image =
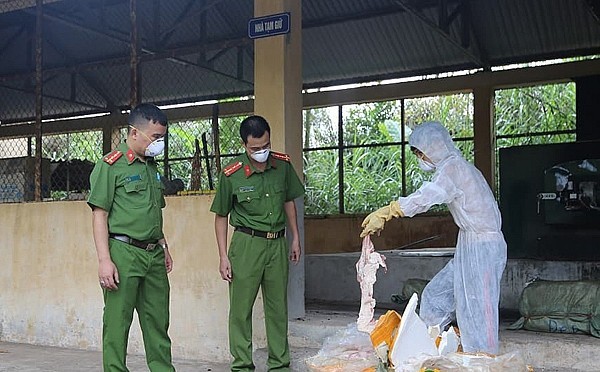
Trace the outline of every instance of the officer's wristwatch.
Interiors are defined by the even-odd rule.
[[[168,244],[166,243],[160,243],[159,245],[164,249],[168,249]]]

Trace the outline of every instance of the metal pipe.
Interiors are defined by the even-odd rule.
[[[339,104],[338,109],[338,194],[339,214],[345,214],[344,196],[344,157],[343,118],[343,106]]]
[[[440,238],[439,234],[434,236],[430,236],[426,238],[415,241],[412,242],[390,250],[390,252],[392,252],[405,249],[410,248],[422,243]]]
[[[36,83],[35,92],[35,140],[36,147],[35,156],[34,179],[35,186],[34,197],[35,201],[42,201],[42,125],[43,83],[43,67],[42,63],[43,51],[42,26],[43,8],[43,0],[36,0],[35,47],[35,79]]]
[[[133,108],[141,102],[140,87],[141,89],[139,62],[139,42],[138,33],[137,10],[137,0],[130,0],[130,20],[131,24],[130,65],[130,107]]]
[[[217,176],[221,171],[221,162],[220,145],[219,136],[220,138],[219,119],[219,105],[215,103],[212,107],[212,123],[213,145],[213,149],[215,157],[215,162],[216,172]]]

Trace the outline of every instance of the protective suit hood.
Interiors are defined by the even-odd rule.
[[[460,155],[460,153],[454,144],[446,128],[440,122],[426,122],[416,126],[409,138],[409,145],[418,149],[428,157],[436,166],[452,155]]]

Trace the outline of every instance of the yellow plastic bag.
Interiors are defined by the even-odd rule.
[[[377,348],[379,346],[383,343],[385,343],[390,347],[394,343],[397,333],[398,327],[401,321],[401,316],[397,312],[393,310],[389,310],[383,315],[379,318],[376,324],[374,329],[371,333],[370,336],[373,347]]]

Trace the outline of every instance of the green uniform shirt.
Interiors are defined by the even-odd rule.
[[[221,172],[216,195],[210,210],[215,213],[222,216],[230,215],[230,224],[235,227],[246,227],[261,231],[274,232],[285,229],[286,217],[283,206],[285,202],[290,201],[304,194],[304,189],[292,165],[287,161],[278,159],[271,153],[264,172],[259,171],[253,167],[247,154],[245,153],[234,159],[232,163]]]
[[[97,162],[90,176],[90,182],[91,188],[88,203],[91,207],[98,207],[108,212],[108,228],[110,233],[127,235],[132,238],[144,241],[163,239],[163,225],[162,210],[165,206],[165,200],[163,194],[163,186],[158,172],[157,165],[153,158],[146,158],[146,162],[140,160],[124,142],[117,149],[123,153],[112,165],[103,160],[116,155],[114,151]]]

